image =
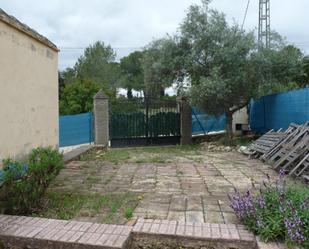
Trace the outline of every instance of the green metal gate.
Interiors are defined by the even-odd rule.
[[[163,144],[161,145],[180,144],[180,114],[179,109],[175,100],[168,100],[144,98],[130,100],[126,99],[122,100],[117,99],[110,104],[109,126],[111,143],[111,147],[142,146]]]

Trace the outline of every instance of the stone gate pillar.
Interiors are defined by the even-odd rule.
[[[105,94],[101,89],[94,97],[94,128],[95,144],[97,145],[108,146],[109,142],[109,103],[108,98]]]
[[[177,99],[178,101],[178,107],[180,110],[180,121],[181,139],[181,145],[185,145],[192,144],[192,110],[187,97],[181,97]]]

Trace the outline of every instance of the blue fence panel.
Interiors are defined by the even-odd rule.
[[[309,88],[302,89],[284,93],[276,94],[263,97],[255,101],[251,101],[250,110],[250,126],[253,131],[257,133],[264,133],[272,129],[279,129],[281,128],[286,129],[292,123],[303,124],[309,120]]]
[[[203,134],[211,132],[226,130],[226,125],[227,119],[225,114],[223,114],[217,117],[213,116],[201,111],[198,108],[194,107],[192,109],[192,134]]]
[[[82,144],[86,143],[90,143],[94,141],[93,132],[93,114],[91,113],[83,113],[85,114],[72,115],[60,116],[59,123],[60,147],[67,146]]]

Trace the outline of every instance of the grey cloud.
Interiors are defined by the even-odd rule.
[[[144,46],[152,40],[163,36],[167,33],[174,33],[185,16],[186,9],[193,3],[199,3],[199,0],[80,0],[49,0],[45,1],[39,0],[8,0],[1,2],[0,7],[49,38],[61,48],[83,48],[97,40],[101,40],[115,47],[119,58],[126,55],[134,50]],[[299,46],[304,52],[309,52],[309,32],[306,26],[309,21],[309,16],[306,12],[309,8],[309,0],[296,0],[292,2],[287,0],[271,0],[272,29],[276,30],[283,35],[290,41]],[[225,13],[229,22],[242,22],[247,0],[213,0],[212,6]],[[73,66],[77,58],[82,54],[83,50],[61,50],[59,65],[61,69],[69,66]],[[244,27],[249,30],[256,29],[258,22],[258,0],[251,0],[248,16]]]

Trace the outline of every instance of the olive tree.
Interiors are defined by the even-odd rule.
[[[245,32],[236,25],[230,26],[227,22],[224,14],[208,8],[208,1],[204,1],[202,5],[195,5],[191,6],[184,21],[180,27],[180,32],[178,36],[178,44],[186,49],[183,54],[184,68],[186,73],[190,78],[192,86],[190,92],[191,99],[193,104],[199,106],[210,114],[218,115],[226,112],[228,122],[227,129],[228,133],[232,135],[232,116],[234,111],[241,108],[246,105],[256,89],[257,81],[250,77],[251,69],[250,65],[251,55],[255,48],[255,41],[253,32]]]

